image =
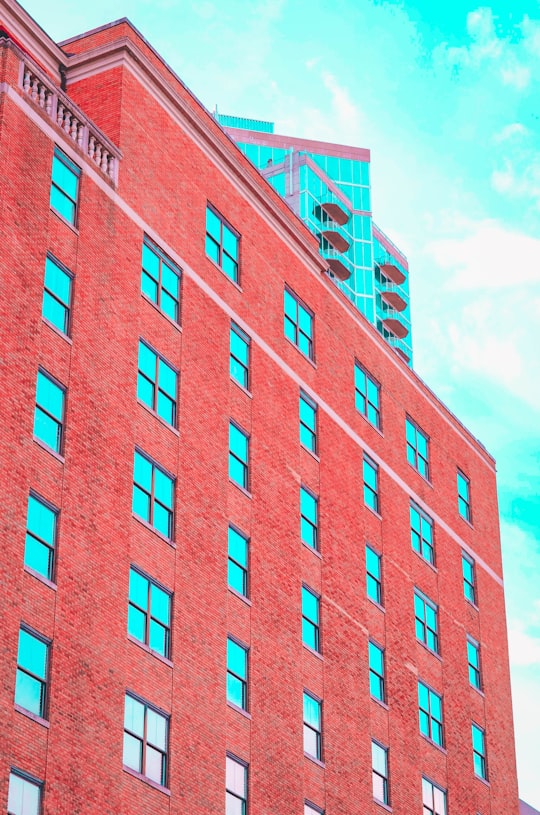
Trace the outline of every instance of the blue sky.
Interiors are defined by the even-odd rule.
[[[265,0],[197,0],[119,0],[112,13],[110,2],[74,3],[27,0],[25,7],[54,39],[60,40],[126,15],[209,109],[218,104],[220,112],[273,120],[279,132],[371,148],[374,219],[408,255],[411,271],[413,335],[416,370],[497,458],[519,775],[521,796],[540,809],[539,739],[540,721],[540,300],[540,4],[532,0],[500,0],[484,6],[462,0],[447,3],[370,0]]]

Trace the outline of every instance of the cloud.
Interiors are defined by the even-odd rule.
[[[521,137],[525,137],[529,134],[529,130],[522,124],[518,122],[514,122],[504,126],[501,130],[494,134],[492,138],[495,143],[499,144],[511,139],[515,139]]]
[[[516,623],[508,630],[510,661],[513,666],[529,667],[534,666],[540,668],[540,636],[534,636],[527,632],[522,625]]]

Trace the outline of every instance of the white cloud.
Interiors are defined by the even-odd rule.
[[[514,65],[501,68],[501,76],[504,84],[511,86],[519,90],[524,90],[529,85],[531,78],[531,70],[526,66],[518,64],[514,64]]]
[[[510,661],[513,666],[519,666],[528,667],[533,666],[540,667],[540,637],[532,635],[525,630],[523,626],[516,623],[510,627],[508,632],[509,640],[509,645]]]
[[[514,122],[504,126],[501,130],[494,134],[492,138],[495,143],[502,143],[508,140],[515,139],[521,137],[525,137],[529,134],[529,130],[522,124],[518,122]]]

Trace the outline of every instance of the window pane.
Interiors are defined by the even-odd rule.
[[[142,738],[144,734],[144,712],[145,708],[143,704],[126,693],[125,700],[125,707],[124,728]]]
[[[125,732],[124,731],[123,752],[123,763],[127,766],[139,772],[142,772],[142,741]]]
[[[147,709],[147,739],[150,744],[164,751],[166,749],[167,735],[167,719],[149,707]]]
[[[15,700],[16,703],[27,710],[39,716],[43,716],[43,705],[44,701],[43,694],[44,686],[42,682],[17,669],[16,677]]]
[[[48,645],[23,629],[20,629],[19,636],[18,665],[33,673],[43,679],[46,675],[47,655]]]
[[[168,630],[160,623],[154,620],[151,620],[149,629],[149,646],[150,648],[163,656],[168,656]]]
[[[170,595],[153,583],[150,587],[151,607],[152,616],[167,625],[169,624],[170,612]]]
[[[159,784],[164,784],[164,757],[161,752],[157,751],[147,744],[146,755],[145,776]]]
[[[15,773],[11,773],[9,777],[8,808],[9,815],[39,815],[40,807],[40,786],[22,777]]]
[[[173,483],[172,479],[157,467],[155,467],[155,496],[160,502],[170,509],[172,509],[173,499]]]
[[[130,605],[128,609],[128,633],[141,642],[145,642],[146,636],[146,614]]]
[[[54,209],[68,221],[73,224],[75,221],[75,204],[68,198],[55,186],[51,186],[50,195],[50,206]]]

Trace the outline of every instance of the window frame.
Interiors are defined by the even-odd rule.
[[[471,501],[470,480],[460,468],[457,468],[457,488],[458,508],[458,512],[461,517],[470,524],[472,525],[472,510]],[[466,496],[463,495],[460,489],[460,482],[466,487]],[[465,507],[465,512],[462,512],[462,503]]]
[[[226,754],[226,771],[225,775],[226,801],[226,812],[229,798],[228,797],[229,795],[235,799],[241,801],[242,806],[241,811],[241,815],[247,815],[248,809],[249,783],[249,763],[241,759],[231,752],[227,751]],[[235,790],[230,789],[228,785],[228,768],[227,761],[231,761],[244,769],[244,797],[240,797]]]
[[[323,700],[304,688],[303,693],[303,737],[304,755],[309,758],[322,763],[323,759]],[[317,723],[318,727],[313,723],[306,720],[306,696],[317,705]],[[306,729],[315,734],[316,756],[306,750]]]
[[[226,678],[226,694],[227,704],[231,705],[235,708],[245,712],[249,712],[249,657],[250,647],[233,635],[227,634],[227,641]],[[244,666],[245,676],[243,676],[232,669],[229,664],[229,642],[244,652]],[[229,695],[229,676],[240,683],[241,697],[241,704],[237,704]]]
[[[300,388],[299,397],[299,430],[300,444],[307,450],[317,456],[318,452],[318,404]],[[302,417],[302,402],[310,410],[313,418],[313,424],[311,427]],[[308,443],[303,439],[308,438]]]
[[[27,513],[25,533],[24,565],[34,573],[53,583],[55,578],[56,564],[56,556],[58,537],[58,530],[60,510],[32,489],[30,488],[27,505]],[[29,530],[30,504],[31,499],[39,504],[54,515],[52,535],[52,543],[41,537]],[[29,537],[36,541],[39,545],[48,549],[48,572],[46,575],[27,562],[28,540]]]
[[[53,157],[51,167],[51,182],[49,198],[49,207],[66,223],[77,229],[79,213],[80,192],[82,175],[82,168],[75,164],[63,150],[56,144],[54,146]],[[74,198],[52,179],[55,165],[55,160],[59,161],[76,179],[76,193]],[[52,199],[53,186],[63,198],[70,202],[73,208],[73,215],[72,219],[65,216],[57,207],[53,206]]]
[[[443,696],[436,691],[421,679],[418,679],[418,695],[419,723],[420,733],[433,744],[444,749],[445,745],[444,730]],[[438,700],[441,716],[440,720],[435,717],[432,712],[432,696]],[[421,686],[427,691],[427,699],[428,705],[427,709],[421,706],[420,691]],[[422,712],[426,718],[428,727],[427,734],[422,728]],[[440,741],[435,737],[433,722],[440,733]]]
[[[406,417],[406,431],[405,435],[406,447],[406,458],[411,467],[429,483],[431,483],[430,448],[430,438],[425,432],[408,414]],[[426,451],[426,456],[420,453],[418,440],[419,436],[425,441]],[[407,430],[410,426],[414,430],[415,440],[414,446],[409,439]],[[419,461],[423,462],[424,473],[420,467],[419,467]],[[412,462],[409,453],[411,452],[413,460]]]
[[[372,759],[371,763],[372,769],[372,795],[374,800],[388,807],[390,806],[389,764],[389,749],[373,738],[371,742],[372,747],[371,751],[372,755]],[[385,774],[382,774],[374,765],[375,763],[374,748],[378,749],[384,757],[385,770]],[[378,779],[382,779],[383,785],[383,798],[382,800],[375,795],[375,777]]]
[[[476,575],[476,567],[475,560],[465,552],[462,549],[461,558],[462,567],[463,587],[464,595],[465,599],[475,607],[478,606],[477,586]],[[465,573],[465,563],[470,567],[470,579]]]
[[[141,260],[141,292],[142,296],[155,306],[168,319],[172,321],[175,325],[180,326],[180,314],[182,295],[181,287],[182,279],[182,270],[159,246],[146,235],[144,235],[142,243]],[[144,246],[158,258],[158,276],[157,280],[144,266]],[[168,288],[163,285],[163,264],[176,277],[178,282],[177,291],[177,296],[173,295]],[[156,299],[146,292],[143,287],[144,275],[151,279],[156,286]],[[173,303],[174,316],[172,316],[163,307],[163,291]]]
[[[482,681],[481,658],[481,650],[480,643],[468,634],[466,638],[467,648],[468,674],[470,686],[481,692],[482,692]],[[471,661],[471,651],[475,654],[476,662]]]
[[[380,495],[379,472],[379,466],[365,451],[363,454],[363,490],[364,506],[371,510],[380,517]],[[366,479],[366,468],[368,468],[368,472],[373,472],[375,480],[375,487],[368,483]],[[372,502],[366,500],[366,495],[371,496]]]
[[[411,542],[412,549],[430,565],[436,568],[435,555],[435,527],[433,519],[411,499],[410,506],[410,520]],[[419,530],[415,529],[413,523],[413,512],[418,516],[418,522]],[[424,527],[430,528],[430,539],[426,538],[424,534]],[[418,545],[414,545],[417,539]]]
[[[379,607],[383,608],[382,576],[382,554],[375,549],[369,543],[365,543],[365,550],[366,574],[366,595],[371,601],[376,603]],[[376,557],[379,569],[378,571],[378,575],[374,575],[368,568],[368,550]],[[370,579],[376,586],[377,600],[371,596],[369,588],[370,584]]]
[[[356,409],[373,427],[382,432],[381,394],[381,385],[356,358],[355,361],[354,379],[355,399],[355,405]],[[375,388],[377,395],[377,405],[369,398],[369,383]],[[364,389],[363,391],[358,380],[359,375],[363,376],[364,380]],[[375,422],[370,417],[370,407],[375,416]],[[363,401],[363,407],[358,403]]]
[[[230,324],[229,345],[229,368],[230,378],[246,391],[250,393],[250,377],[251,347],[251,338],[245,331],[232,320]],[[246,351],[246,361],[245,363],[237,356],[233,352],[232,336],[233,334],[244,344]],[[242,380],[233,372],[233,360],[235,365],[241,369],[243,373]]]
[[[475,776],[488,783],[487,745],[486,747],[486,730],[473,721],[471,724],[471,732],[473,755],[473,767]],[[479,752],[476,748],[474,734],[475,736],[475,731],[480,734],[482,743],[482,752]],[[478,773],[476,769],[477,765],[476,757],[479,759],[480,767],[482,772]]]
[[[308,800],[304,800],[304,815],[324,815],[324,810],[314,804]]]
[[[241,488],[244,492],[249,492],[250,484],[250,434],[245,431],[235,420],[229,419],[229,441],[228,464],[228,475],[230,481]],[[231,428],[233,427],[244,437],[246,444],[246,457],[244,461],[237,453],[233,451],[231,443]],[[242,467],[242,482],[236,480],[231,473],[231,460],[237,462]]]
[[[175,518],[176,477],[160,465],[140,448],[137,445],[134,450],[133,479],[132,504],[132,511],[134,516],[139,519],[158,534],[170,542],[174,542]],[[135,457],[138,455],[150,464],[152,468],[150,493],[135,481]],[[155,495],[155,477],[156,469],[171,482],[172,499],[170,508],[157,499]],[[135,488],[149,497],[149,517],[148,519],[136,512],[133,506],[133,501],[135,494]],[[155,526],[154,521],[155,516],[154,505],[157,504],[166,511],[168,520],[168,535]]]
[[[321,633],[320,629],[321,607],[321,596],[306,584],[302,582],[301,591],[301,595],[302,601],[301,605],[302,621],[302,642],[304,646],[321,655]],[[316,621],[309,617],[307,611],[304,607],[304,593],[311,595],[316,601]],[[313,630],[313,637],[314,645],[311,645],[304,637],[304,623],[311,628],[307,630]]]
[[[302,483],[300,486],[300,540],[310,549],[317,552],[320,552],[319,529],[319,500],[318,496]],[[305,507],[302,500],[304,495],[313,501],[314,513],[314,519],[306,515],[304,511]],[[304,536],[303,531],[305,527],[310,529],[312,543]]]
[[[31,813],[27,813],[27,815],[38,815],[42,812],[43,796],[44,782],[36,778],[29,773],[12,766],[10,768],[8,779],[8,790],[7,809],[8,815],[24,815],[24,810],[21,810],[20,813],[16,813],[13,809],[10,809],[11,776],[14,776],[25,783],[37,788],[37,808]],[[23,805],[26,803],[23,799]]]
[[[415,586],[414,592],[415,632],[417,641],[421,642],[427,648],[436,655],[440,655],[440,641],[439,630],[438,605],[417,588]],[[435,628],[429,624],[427,608],[434,614]],[[419,617],[419,604],[422,604],[423,616]],[[421,628],[422,636],[419,636],[419,627]],[[434,648],[429,642],[433,642]]]
[[[34,414],[33,437],[41,444],[58,456],[62,456],[64,448],[67,392],[67,387],[63,385],[52,375],[39,365],[36,380],[36,390]],[[41,406],[38,402],[38,384],[40,375],[46,379],[62,393],[62,401],[61,418],[59,419],[52,413]],[[38,410],[57,426],[57,447],[52,447],[40,436],[36,432],[36,418]]]
[[[128,592],[128,618],[127,627],[128,635],[139,644],[146,646],[150,652],[170,661],[172,649],[172,636],[173,593],[162,584],[137,566],[131,563],[129,571]],[[169,602],[168,609],[168,615],[169,621],[167,625],[152,613],[152,585],[168,597]],[[138,576],[147,582],[147,609],[143,608],[133,601],[130,594],[131,584],[131,572],[135,572]],[[144,640],[140,640],[136,635],[130,632],[129,628],[130,610],[131,606],[144,616]],[[151,646],[151,627],[154,620],[165,632],[164,640],[165,644],[164,653]]]
[[[123,748],[123,767],[159,787],[168,789],[170,738],[170,715],[134,692],[126,690],[124,696],[124,714],[123,731],[124,735]],[[128,696],[136,702],[144,707],[143,738],[137,733],[126,728],[126,700]],[[165,748],[164,752],[159,746],[148,741],[148,709],[165,721]],[[125,762],[125,734],[141,743],[140,758],[141,770],[136,769]],[[148,746],[162,757],[161,772],[161,782],[157,781],[146,773],[147,751]]]
[[[43,284],[42,315],[42,319],[49,325],[65,337],[69,339],[71,334],[72,308],[74,274],[60,261],[51,253],[47,251]],[[48,263],[52,264],[63,274],[69,279],[69,286],[68,303],[63,302],[61,297],[51,289],[47,288],[46,281],[47,275]],[[45,314],[46,294],[65,310],[64,323],[64,329],[59,326]]]
[[[369,679],[370,697],[386,705],[386,691],[385,668],[385,648],[381,646],[373,639],[368,639],[368,659]],[[372,649],[375,649],[380,659],[380,673],[372,663]],[[374,693],[373,690],[372,680],[378,684],[378,692]]]
[[[246,599],[249,599],[249,560],[250,538],[241,531],[236,525],[229,523],[228,528],[228,579],[227,577],[228,588]],[[231,532],[238,536],[244,541],[246,550],[246,562],[245,566],[231,555]],[[230,566],[231,562],[241,572],[242,576],[242,591],[239,591],[236,587],[231,584],[230,573],[231,575]]]
[[[219,211],[211,203],[207,201],[205,213],[205,255],[224,273],[226,277],[238,286],[240,286],[240,253],[241,235]],[[219,244],[214,235],[209,232],[207,216],[209,211],[220,221],[220,227]],[[224,228],[236,239],[236,259],[224,248],[225,244],[224,237]],[[218,260],[215,260],[207,250],[207,244],[208,238],[217,247]],[[223,264],[223,255],[234,263],[234,275],[229,274]]]
[[[46,637],[21,621],[19,629],[16,670],[15,695],[15,705],[27,712],[31,715],[40,719],[46,721],[48,712],[51,651],[52,640]],[[23,631],[26,634],[44,645],[46,649],[45,656],[44,677],[40,676],[29,669],[21,667],[19,662],[21,641],[20,636]],[[19,672],[29,677],[40,685],[40,695],[39,712],[33,710],[22,704],[17,698],[17,691]]]
[[[306,305],[302,299],[297,296],[289,286],[285,285],[284,290],[284,337],[306,358],[314,362],[315,358],[314,350],[315,336],[315,327],[314,312]],[[296,313],[295,322],[287,312],[287,296],[294,300]],[[301,310],[309,320],[310,333],[308,334],[300,328]],[[301,343],[303,337],[307,343],[307,352],[302,348]],[[292,328],[292,332],[288,333],[286,328],[289,324]]]
[[[137,400],[151,411],[166,424],[172,428],[177,429],[178,421],[178,401],[179,379],[179,370],[165,357],[159,352],[148,342],[139,336],[138,346],[137,373]],[[141,368],[141,346],[144,346],[149,352],[155,356],[155,372],[153,381]],[[160,385],[161,364],[167,367],[175,376],[175,380],[174,397]],[[159,411],[159,399],[161,393],[171,404],[172,416],[172,423]],[[143,397],[140,392],[139,384],[142,379],[151,385],[153,394],[152,397],[152,404],[149,404]]]
[[[447,791],[439,785],[433,782],[425,776],[422,776],[422,788],[423,810],[423,815],[447,815]],[[435,790],[438,790],[442,794],[443,798],[444,809],[440,810],[435,800]],[[431,795],[431,802],[426,804],[426,788],[429,784]]]

